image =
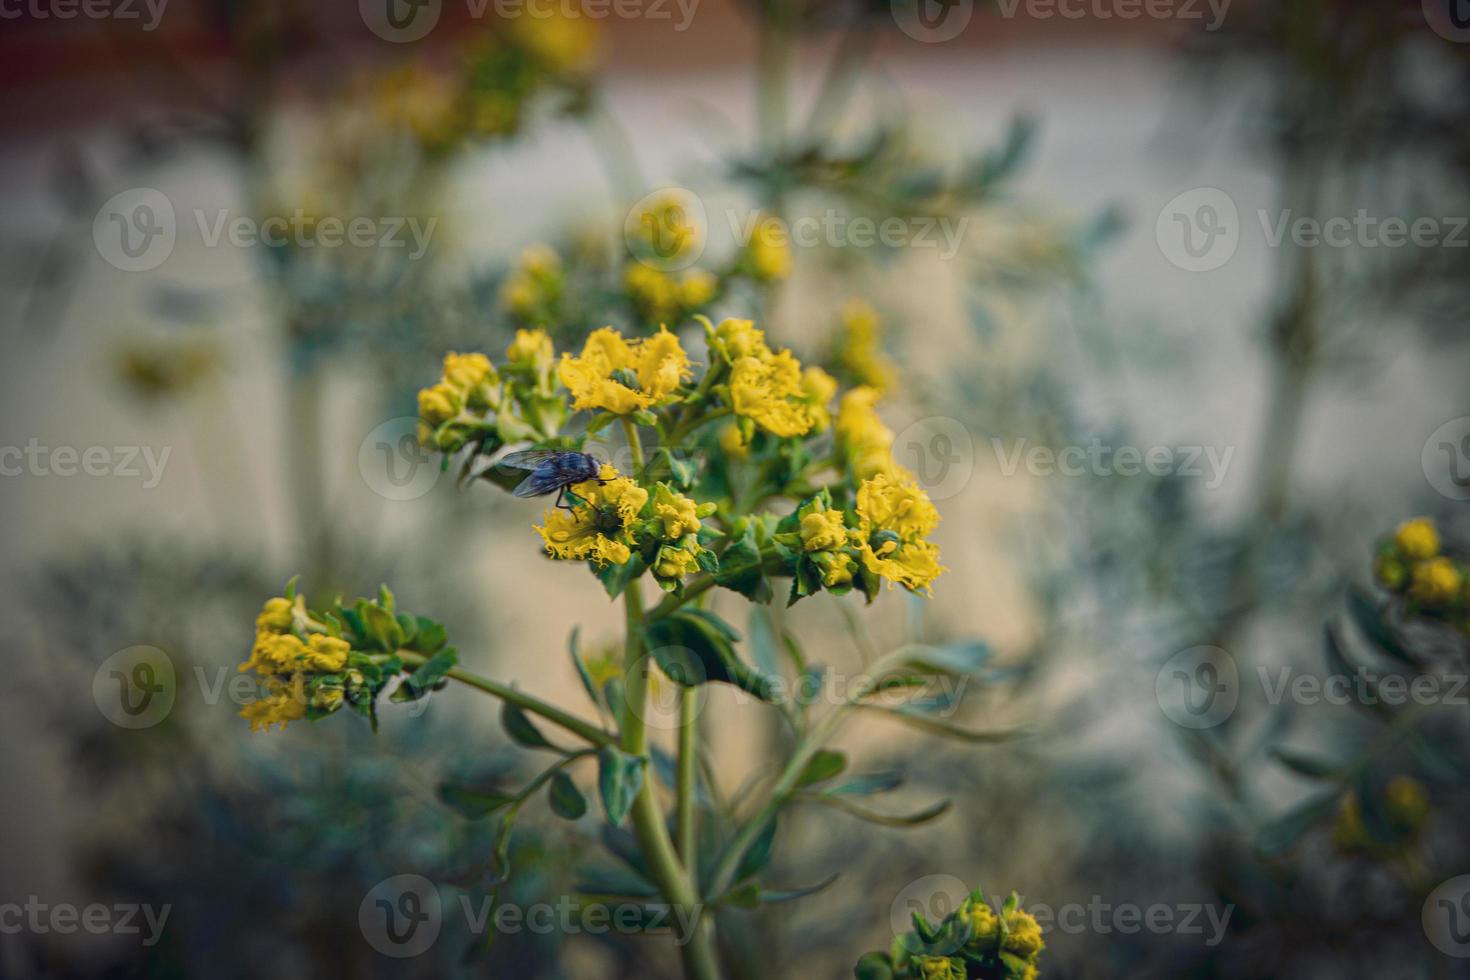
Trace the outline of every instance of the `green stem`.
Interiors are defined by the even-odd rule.
[[[637,424],[628,416],[620,417],[633,460],[633,472],[635,476],[641,474],[645,466],[642,443]]]
[[[694,923],[692,935],[685,937],[680,950],[686,976],[692,980],[719,980],[719,967],[715,956],[713,918],[705,914],[692,878],[681,865],[656,798],[653,774],[648,772],[630,811],[635,834],[654,881],[667,902],[683,910],[680,921]],[[621,740],[622,750],[631,755],[646,757],[647,737],[645,722],[648,668],[647,658],[643,656],[643,634],[644,618],[639,583],[635,578],[624,591],[626,613],[625,684]]]
[[[446,676],[508,702],[558,725],[570,732],[597,746],[613,744],[614,740],[607,732],[585,721],[531,695],[455,666],[449,670]],[[401,649],[396,652],[405,664],[416,667],[421,666],[429,659],[417,652]]]
[[[692,686],[680,688],[680,715],[678,743],[677,794],[676,822],[678,851],[692,880],[697,881],[697,846],[696,799],[698,748],[698,717],[700,688]]]

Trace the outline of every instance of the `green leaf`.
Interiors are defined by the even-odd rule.
[[[779,676],[780,671],[773,627],[769,621],[769,610],[756,606],[751,606],[748,628],[751,652],[756,666],[762,673],[772,677]]]
[[[893,791],[901,786],[904,781],[903,773],[896,771],[885,772],[856,776],[823,790],[821,795],[830,796],[864,796]]]
[[[602,412],[592,418],[585,430],[585,435],[594,435],[615,422],[618,416],[610,412]]]
[[[763,570],[763,559],[756,541],[754,523],[747,523],[742,534],[732,541],[720,557],[719,569],[714,576],[716,584],[742,594],[752,601],[766,603],[772,599],[772,590]]]
[[[453,808],[463,816],[474,819],[486,816],[514,802],[517,798],[489,789],[481,789],[453,784],[444,784],[439,787],[439,796],[442,801]]]
[[[643,574],[647,566],[640,554],[635,552],[627,563],[620,564],[609,563],[601,568],[591,566],[595,575],[602,583],[609,597],[615,599],[621,595],[629,583]]]
[[[403,644],[404,637],[403,631],[391,612],[382,607],[361,599],[356,606],[365,634],[364,639],[383,652],[393,652]]]
[[[959,725],[927,714],[919,710],[903,707],[891,707],[869,704],[858,704],[859,708],[879,712],[918,730],[944,737],[975,744],[993,744],[1024,737],[1030,733],[1022,729],[995,731],[979,731],[965,728]]]
[[[793,901],[819,893],[834,884],[840,877],[840,873],[833,873],[822,881],[814,885],[801,888],[780,890],[762,890],[759,895],[760,903],[765,904],[773,904]]]
[[[1348,591],[1346,602],[1348,612],[1363,634],[1388,656],[1405,663],[1418,664],[1400,641],[1396,633],[1385,620],[1383,613],[1373,599],[1358,588],[1353,588]]]
[[[862,956],[854,968],[854,977],[858,980],[894,980],[895,974],[892,963],[887,954],[876,952],[872,952]]]
[[[913,827],[923,825],[939,818],[951,809],[953,801],[944,799],[911,814],[886,814],[860,805],[843,796],[824,794],[802,797],[802,798],[837,808],[851,815],[867,822],[890,827]]]
[[[1335,763],[1312,754],[1280,746],[1275,746],[1270,749],[1270,753],[1285,766],[1298,774],[1314,779],[1331,779],[1339,775],[1340,767]]]
[[[820,782],[838,775],[846,768],[847,759],[844,753],[836,751],[821,750],[814,755],[804,768],[795,785],[799,788]]]
[[[504,729],[511,739],[520,745],[531,748],[546,748],[555,750],[556,746],[545,738],[522,709],[508,701],[502,706],[501,719]]]
[[[910,662],[914,665],[954,675],[972,675],[984,668],[993,656],[989,645],[979,641],[971,641],[937,646],[914,647]]]
[[[447,674],[457,663],[457,650],[453,647],[445,647],[439,651],[405,677],[390,697],[391,702],[399,703],[418,700],[431,690],[437,684],[441,683]]]
[[[777,826],[777,819],[773,816],[760,833],[752,842],[739,861],[734,879],[738,884],[760,873],[770,863]]]
[[[548,792],[551,809],[557,815],[568,820],[578,820],[587,812],[587,801],[574,782],[564,771],[558,771],[552,778]]]
[[[572,631],[569,638],[569,652],[581,683],[585,692],[594,705],[600,709],[602,702],[598,695],[594,682],[587,668],[580,655],[579,646],[580,626],[575,626]]]
[[[630,756],[613,746],[604,746],[598,751],[599,775],[599,792],[609,823],[617,827],[623,822],[642,786],[646,764],[646,758]]]
[[[694,686],[711,681],[732,684],[768,703],[775,698],[775,681],[756,671],[739,658],[731,644],[727,626],[724,631],[712,623],[712,615],[695,610],[682,610],[648,624],[644,631],[647,649],[663,671],[673,680],[685,686]]]
[[[405,645],[409,649],[430,657],[444,647],[447,642],[447,632],[444,626],[425,617],[420,616],[415,619],[416,628]]]

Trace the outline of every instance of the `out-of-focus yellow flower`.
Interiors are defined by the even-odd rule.
[[[689,194],[676,189],[670,189],[647,200],[636,214],[631,214],[625,227],[625,233],[637,256],[655,262],[670,263],[683,259],[704,248],[704,230],[691,218]]]
[[[1374,564],[1374,573],[1376,580],[1387,589],[1394,592],[1402,591],[1408,583],[1409,569],[1395,553],[1382,553],[1376,556]]]
[[[497,373],[487,356],[482,353],[461,354],[451,351],[444,357],[442,377],[443,382],[453,387],[463,394],[467,403],[474,407],[485,408],[483,397],[485,387],[498,381]]]
[[[676,336],[664,329],[652,337],[629,341],[610,326],[593,332],[579,357],[564,353],[559,370],[560,378],[574,397],[574,410],[604,409],[623,416],[668,399],[685,380],[692,376],[688,359]]]
[[[1034,959],[1045,947],[1039,923],[1031,914],[1019,908],[1006,914],[1004,919],[1008,934],[1002,943],[1002,950],[1025,959]]]
[[[547,9],[553,13],[513,18],[508,21],[511,38],[546,70],[556,75],[578,75],[587,73],[595,64],[600,45],[600,31],[596,24],[578,11],[570,14],[553,6]]]
[[[633,304],[643,318],[650,322],[661,322],[673,320],[678,316],[680,305],[680,288],[670,275],[650,266],[635,262],[630,264],[625,270],[625,284]]]
[[[779,437],[802,436],[813,428],[814,418],[807,402],[802,380],[801,365],[789,351],[782,350],[766,358],[744,357],[733,364],[729,385],[731,407],[736,414],[749,418],[762,428]]]
[[[875,389],[864,385],[845,392],[840,401],[835,427],[839,453],[856,479],[864,479],[881,474],[895,478],[909,475],[893,459],[891,451],[895,436],[883,422],[876,409],[876,403],[881,394]]]
[[[554,346],[552,340],[544,330],[538,328],[533,330],[518,329],[512,342],[507,348],[507,359],[510,364],[529,369],[538,374],[548,372],[554,361]]]
[[[711,272],[692,268],[684,273],[679,283],[679,300],[684,309],[693,311],[705,306],[714,298],[718,285],[718,280]]]
[[[416,60],[383,76],[378,85],[374,106],[377,116],[389,125],[408,129],[427,148],[433,150],[446,148],[459,138],[461,125],[461,89],[454,77]]]
[[[576,484],[570,489],[585,502],[573,506],[570,512],[558,509],[545,511],[543,525],[534,528],[543,539],[547,553],[554,558],[568,560],[589,560],[598,565],[626,563],[631,557],[631,536],[627,527],[638,515],[648,501],[650,494],[631,479],[619,476],[615,468],[605,464],[597,480]]]
[[[1440,555],[1413,566],[1410,593],[1411,599],[1428,608],[1437,609],[1452,605],[1459,597],[1464,581],[1461,571],[1451,559]]]
[[[939,514],[922,489],[912,482],[897,482],[882,473],[863,482],[858,491],[856,509],[859,521],[858,545],[866,568],[873,573],[916,592],[930,593],[933,580],[946,569],[939,564],[939,547],[923,538],[937,527]]]
[[[267,600],[261,612],[256,618],[257,631],[284,633],[292,629],[295,621],[295,610],[300,603],[299,599],[295,602],[284,597],[274,597]]]
[[[438,425],[458,415],[463,407],[463,399],[459,392],[443,381],[428,388],[422,389],[418,394],[419,417],[431,425]]]
[[[746,247],[747,265],[753,278],[765,282],[783,280],[790,276],[793,264],[793,258],[785,226],[774,217],[767,216],[760,219],[756,224],[750,240]]]
[[[549,321],[557,317],[563,290],[564,276],[560,258],[548,245],[536,244],[525,248],[517,263],[502,285],[500,293],[501,304],[510,312],[523,321]]]
[[[831,425],[830,405],[838,390],[838,382],[820,367],[813,365],[805,367],[802,376],[802,383],[808,414],[812,423],[812,431],[823,432]]]
[[[730,423],[722,427],[719,433],[719,444],[722,451],[727,457],[734,459],[743,459],[749,456],[750,449],[737,423]]]
[[[883,352],[881,338],[881,320],[872,306],[862,300],[852,300],[844,306],[842,314],[842,332],[836,350],[838,365],[857,384],[867,386],[881,393],[892,387],[895,372],[893,365]]]
[[[1394,541],[1398,550],[1403,557],[1412,561],[1428,560],[1439,554],[1440,540],[1437,530],[1433,522],[1426,518],[1417,518],[1400,523],[1395,534]]]
[[[982,946],[995,940],[1000,935],[1000,920],[987,901],[967,899],[965,909],[972,927],[972,940]]]
[[[752,320],[730,318],[723,321],[715,329],[712,336],[711,345],[724,359],[727,363],[732,365],[738,360],[749,357],[764,359],[770,357],[772,353],[766,343],[763,331],[755,327]]]
[[[1381,840],[1368,830],[1363,818],[1361,800],[1356,792],[1349,792],[1342,798],[1332,832],[1333,844],[1345,852],[1384,857],[1414,845],[1429,815],[1430,803],[1422,784],[1411,777],[1401,775],[1393,778],[1385,787],[1381,807],[1382,817],[1394,834],[1393,840]]]

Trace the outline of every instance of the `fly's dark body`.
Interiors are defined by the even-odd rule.
[[[558,493],[555,506],[570,509],[564,502],[565,490],[574,484],[598,479],[602,464],[596,457],[581,452],[558,450],[532,450],[508,454],[499,464],[530,471],[530,475],[513,490],[513,495],[522,498],[542,496],[554,491]]]

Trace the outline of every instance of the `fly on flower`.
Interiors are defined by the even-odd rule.
[[[530,475],[513,489],[513,495],[520,498],[541,496],[558,491],[555,507],[571,510],[571,506],[563,503],[567,488],[575,484],[598,479],[602,464],[595,456],[581,452],[561,450],[529,450],[507,454],[499,463],[516,469],[531,470]]]

